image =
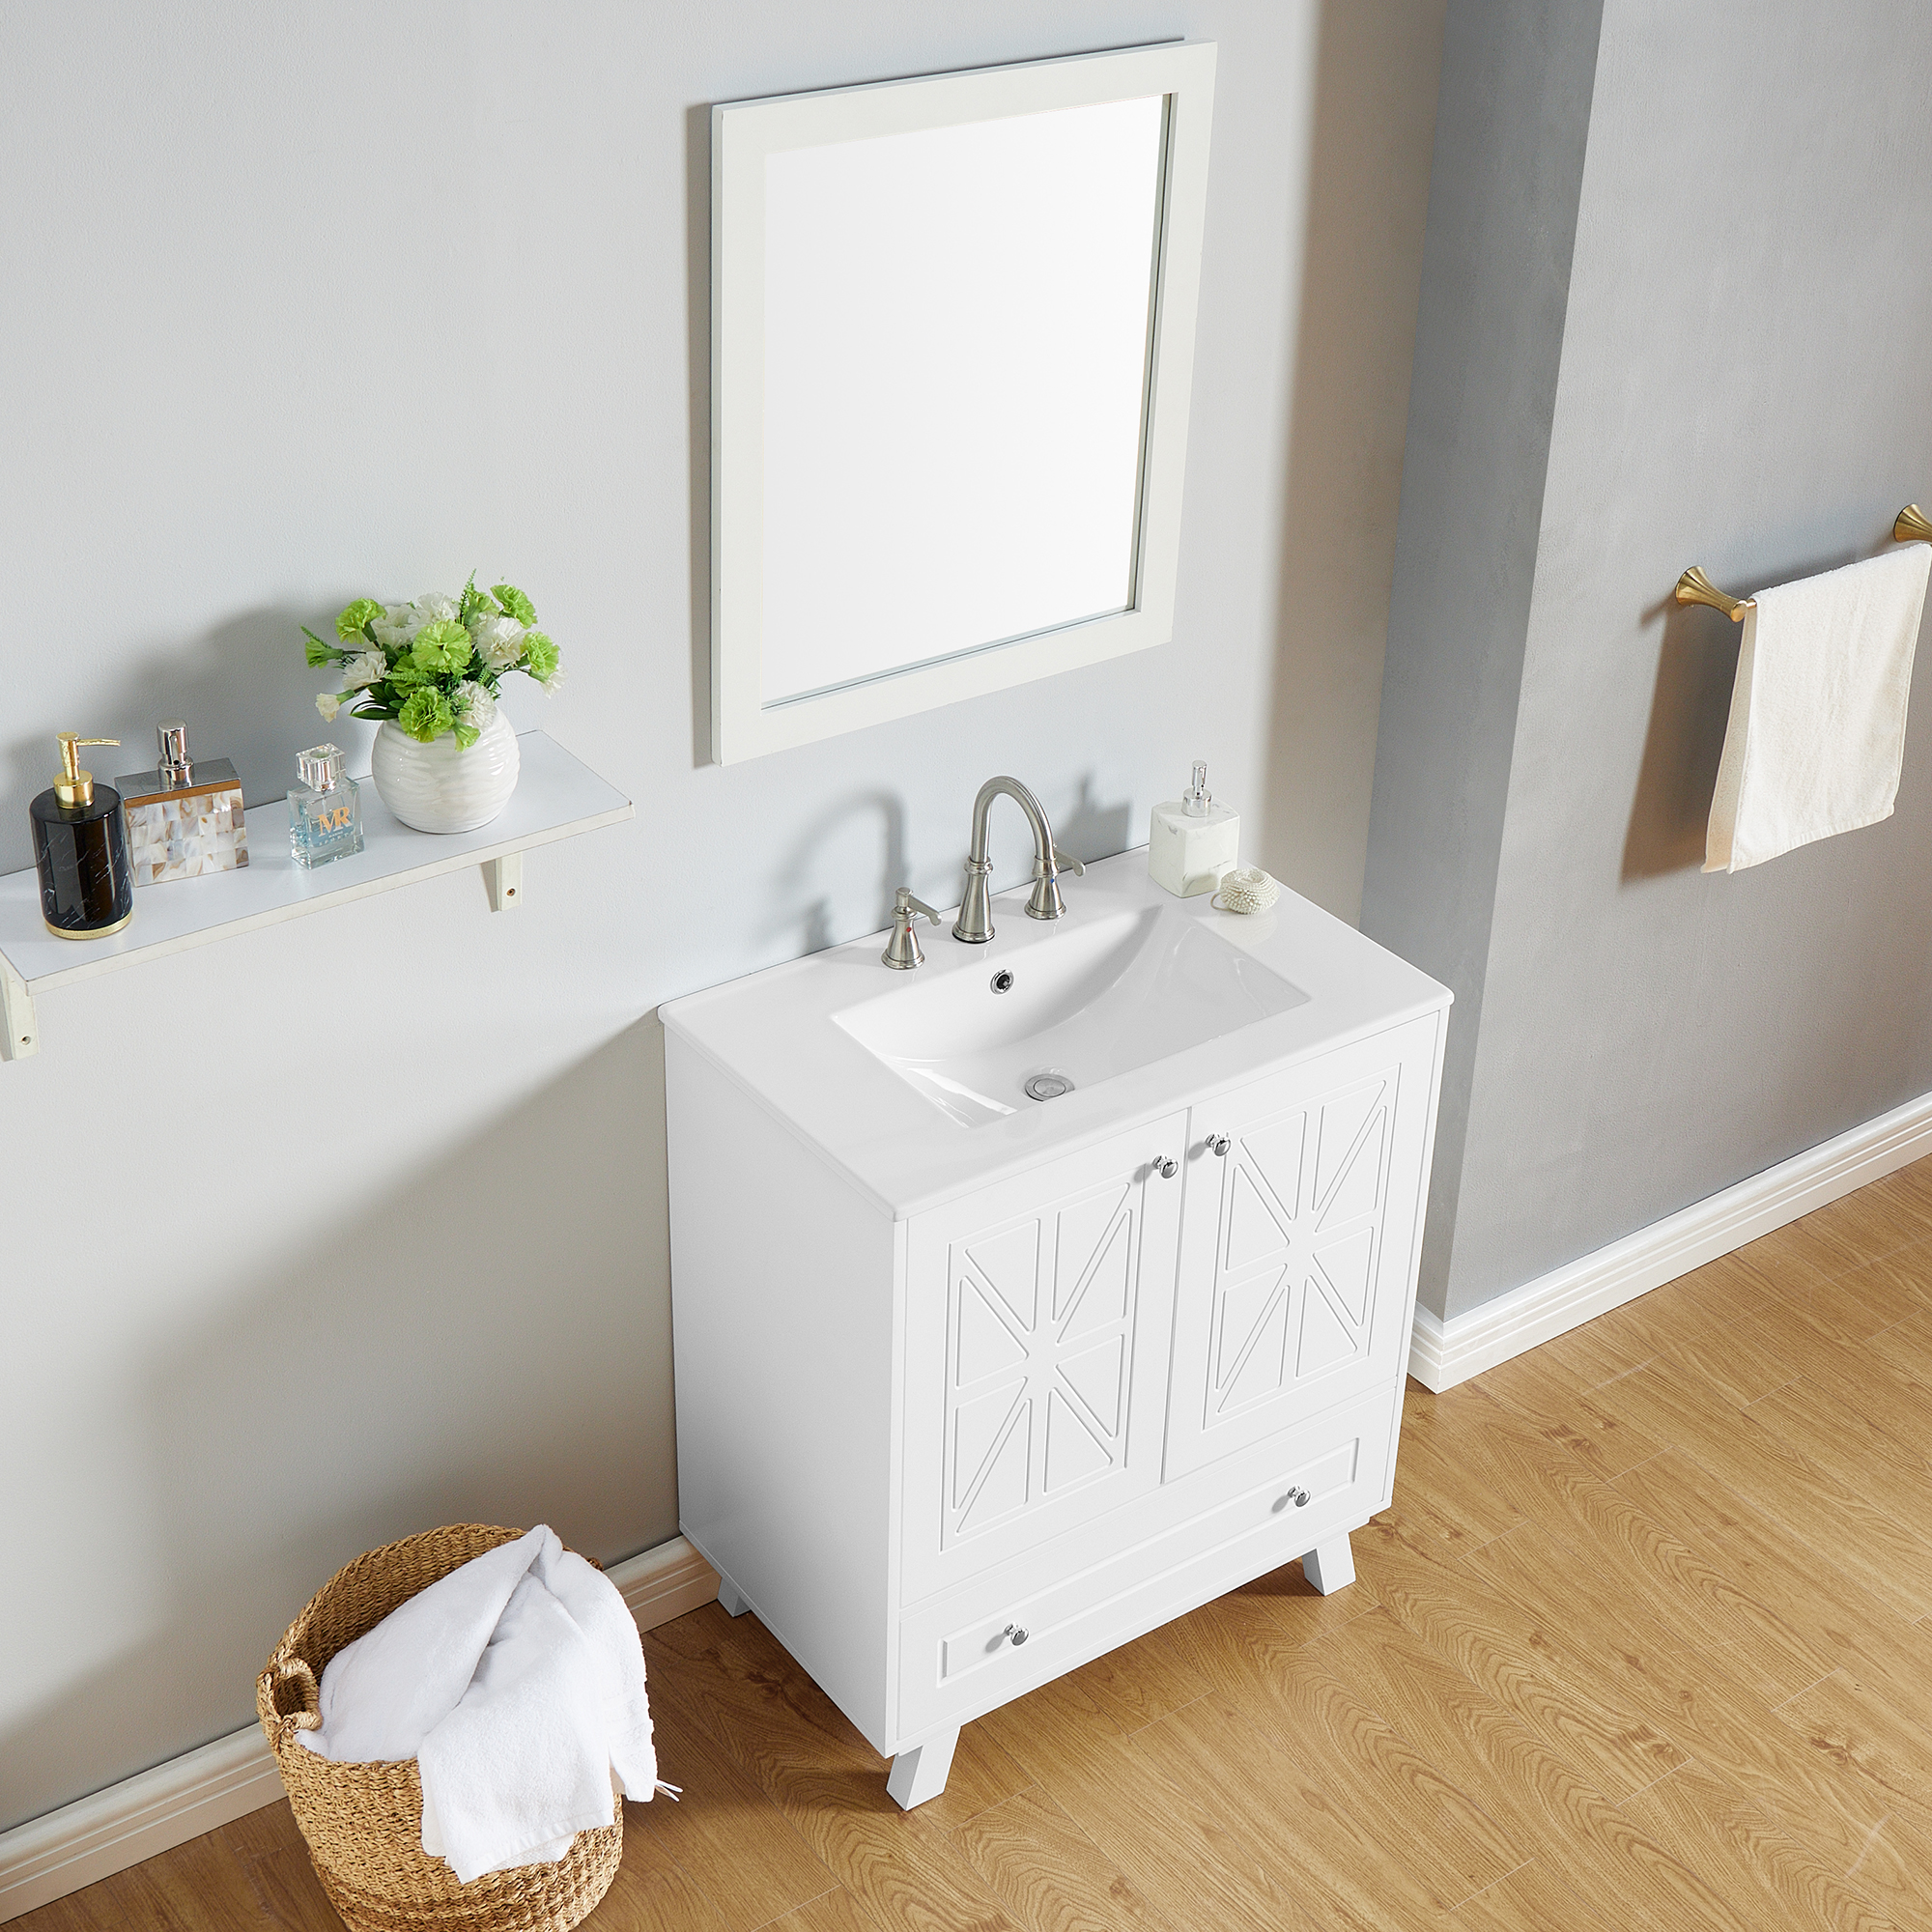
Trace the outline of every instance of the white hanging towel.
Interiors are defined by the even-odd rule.
[[[463,1884],[490,1871],[563,1859],[576,1833],[611,1823],[613,1789],[646,1802],[656,1787],[656,1765],[638,1627],[611,1580],[541,1526],[465,1564],[411,1599],[329,1661],[320,1684],[321,1728],[297,1733],[303,1746],[335,1761],[417,1760],[423,1792],[422,1849],[446,1860]]]
[[[1760,592],[1746,616],[1726,735],[1707,832],[1706,871],[1735,872],[1818,839],[1878,822],[1891,814],[1900,773],[1913,661],[1932,560],[1932,546],[1914,543],[1859,563]]]

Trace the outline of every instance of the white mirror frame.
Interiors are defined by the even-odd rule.
[[[718,105],[712,111],[712,756],[724,764],[815,741],[1171,640],[1215,64],[1212,43],[1175,43]],[[762,703],[766,156],[783,151],[1153,96],[1166,96],[1168,117],[1146,412],[1134,605],[1129,609],[774,705]]]

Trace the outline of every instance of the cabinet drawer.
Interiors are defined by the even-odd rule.
[[[1382,1392],[1282,1435],[1278,1473],[1232,1499],[1072,1575],[1052,1577],[1050,1555],[1028,1566],[1015,1563],[904,1616],[900,1628],[897,1736],[907,1742],[942,1724],[964,1721],[1311,1549],[1319,1541],[1364,1523],[1386,1492],[1393,1434],[1393,1394]]]

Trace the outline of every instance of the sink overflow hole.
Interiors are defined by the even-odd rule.
[[[1009,969],[1000,969],[990,980],[990,989],[996,994],[1003,994],[1010,990],[1014,983],[1014,975]]]
[[[1069,1076],[1056,1071],[1045,1071],[1030,1077],[1024,1082],[1024,1091],[1029,1097],[1037,1101],[1045,1101],[1060,1097],[1073,1090],[1075,1084]]]

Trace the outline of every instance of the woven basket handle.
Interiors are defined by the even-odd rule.
[[[265,1685],[272,1708],[276,1710],[276,1724],[286,1732],[321,1728],[319,1687],[309,1664],[298,1657],[276,1662],[266,1675],[270,1682]],[[281,1700],[276,1692],[282,1685],[297,1686],[300,1698],[300,1707],[292,1713],[279,1710]]]

